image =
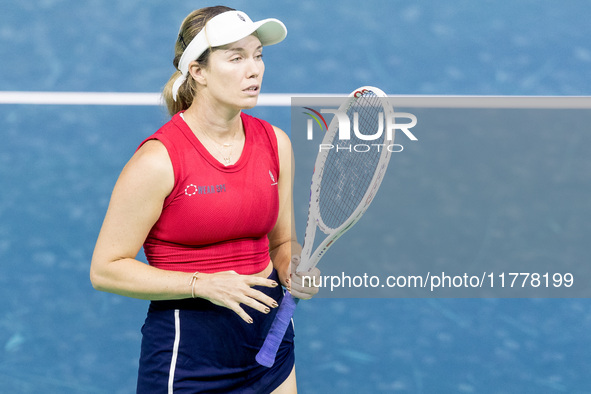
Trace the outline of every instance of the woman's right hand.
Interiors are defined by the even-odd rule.
[[[241,275],[233,271],[224,271],[212,274],[199,273],[198,278],[194,284],[194,293],[195,297],[204,298],[217,305],[225,307],[234,311],[247,323],[253,323],[252,317],[247,314],[241,306],[241,304],[246,305],[265,314],[270,312],[271,308],[276,308],[278,305],[276,301],[262,292],[253,288],[253,286],[278,287],[278,283],[273,280],[256,276],[246,275]]]

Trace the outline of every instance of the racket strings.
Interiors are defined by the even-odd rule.
[[[336,229],[350,217],[361,203],[376,171],[385,146],[386,133],[383,129],[380,138],[369,141],[360,139],[354,130],[354,113],[358,114],[357,124],[359,133],[366,135],[374,135],[378,130],[380,117],[383,117],[383,109],[381,98],[370,91],[366,93],[352,102],[347,112],[351,126],[351,140],[340,140],[337,133],[333,142],[334,147],[327,155],[323,171],[319,194],[319,210],[320,216],[325,226],[332,229]]]

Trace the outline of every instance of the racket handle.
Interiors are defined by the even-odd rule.
[[[290,293],[286,292],[281,303],[264,342],[256,357],[256,360],[259,364],[269,368],[273,366],[277,352],[294,313],[297,305],[298,299],[292,297]]]

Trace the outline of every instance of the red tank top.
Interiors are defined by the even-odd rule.
[[[166,147],[174,170],[174,187],[170,195],[165,199],[161,216],[151,230],[144,244],[144,250],[148,261],[152,266],[168,270],[210,273],[229,270],[233,270],[240,274],[252,274],[264,270],[270,261],[267,235],[273,228],[277,220],[279,205],[277,180],[279,173],[279,164],[276,135],[271,125],[264,121],[242,113],[241,117],[245,134],[245,143],[240,159],[234,164],[226,167],[215,159],[200,142],[178,113],[157,132],[145,140],[157,139]]]

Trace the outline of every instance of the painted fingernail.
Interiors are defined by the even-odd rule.
[[[277,287],[278,285],[278,283],[274,281],[272,283],[272,287]]]
[[[264,312],[267,313],[271,312],[270,311],[270,308],[266,307],[268,308],[265,308]]]
[[[251,318],[250,317],[247,321],[247,323],[252,324],[253,323],[253,319]]]
[[[277,302],[273,302],[272,305],[273,308],[277,308],[279,306]]]

